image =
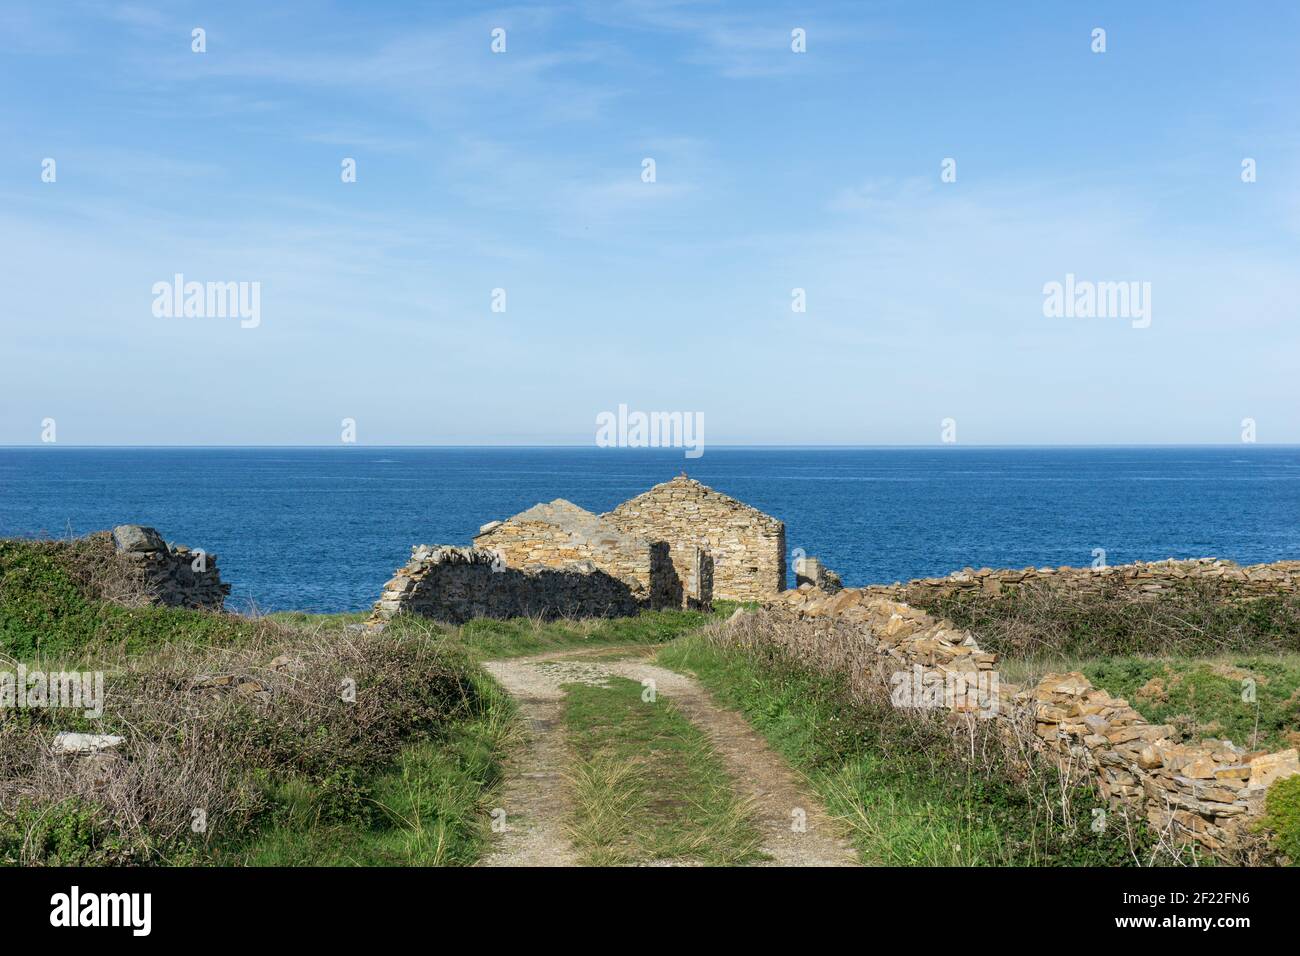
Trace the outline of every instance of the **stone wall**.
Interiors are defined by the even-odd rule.
[[[709,600],[699,569],[702,561],[712,581],[711,598],[745,601],[763,601],[780,593],[785,587],[785,530],[782,522],[686,476],[679,476],[619,505],[603,517],[628,534],[668,544],[669,556],[688,604],[692,596]]]
[[[496,553],[485,549],[422,545],[413,548],[410,561],[387,583],[369,621],[376,627],[398,614],[409,613],[457,624],[479,617],[506,618],[525,616],[551,619],[559,617],[608,617],[635,614],[639,604],[627,584],[585,561],[576,561],[562,568],[534,567],[524,569],[507,567]]]
[[[117,556],[139,574],[150,602],[159,605],[221,611],[231,586],[221,582],[216,555],[175,544],[169,546],[154,528],[135,525],[122,525],[113,529],[112,537]]]
[[[1283,561],[1242,567],[1233,562],[1215,558],[1171,559],[1100,568],[1048,567],[1017,570],[981,568],[977,570],[968,568],[941,578],[926,578],[889,585],[873,585],[864,589],[876,595],[914,600],[959,593],[996,595],[1027,586],[1069,589],[1073,591],[1104,590],[1116,597],[1156,594],[1194,580],[1221,582],[1246,597],[1297,591],[1300,587],[1300,561]]]
[[[1087,773],[1113,808],[1145,818],[1157,831],[1182,841],[1191,841],[1228,858],[1252,836],[1251,824],[1262,814],[1266,790],[1274,780],[1300,773],[1300,757],[1295,749],[1275,753],[1251,752],[1226,740],[1179,743],[1171,726],[1150,724],[1127,703],[1094,686],[1080,673],[1050,674],[1030,688],[993,680],[999,665],[998,655],[982,651],[973,635],[920,610],[861,589],[847,589],[832,595],[811,587],[787,592],[757,612],[736,615],[727,628],[744,630],[745,642],[765,641],[820,669],[842,673],[857,693],[878,693],[902,686],[899,675],[917,674],[932,684],[984,690],[945,699],[947,718],[956,721],[992,719],[999,734],[1010,741],[1020,729],[1032,727],[1031,748],[1072,773]]]
[[[794,563],[795,583],[796,588],[806,584],[829,593],[833,593],[842,589],[844,585],[839,575],[825,566],[818,558],[805,556],[796,558]]]
[[[474,540],[474,547],[499,553],[507,565],[516,568],[564,568],[581,561],[589,561],[599,570],[625,582],[637,601],[652,607],[667,606],[671,600],[670,566],[667,561],[667,551],[643,538],[625,533],[609,521],[563,499],[546,504],[540,504],[506,521],[496,521],[483,526]]]

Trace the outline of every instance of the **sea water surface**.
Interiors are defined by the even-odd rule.
[[[153,524],[169,540],[217,553],[223,578],[233,584],[231,609],[338,611],[366,609],[415,544],[467,544],[481,525],[559,496],[598,513],[682,471],[785,521],[788,547],[819,557],[852,585],[944,574],[963,567],[1086,566],[1102,548],[1109,563],[1211,555],[1248,563],[1300,557],[1300,449],[1295,446],[1034,448],[711,448],[699,459],[685,459],[681,451],[583,448],[430,448],[349,446],[334,448],[0,448],[0,537],[78,535],[124,523]]]

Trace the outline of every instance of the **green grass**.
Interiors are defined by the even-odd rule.
[[[661,650],[658,659],[663,666],[695,674],[720,702],[739,710],[795,768],[804,773],[829,810],[852,828],[854,842],[863,863],[878,865],[975,866],[994,865],[1120,865],[1134,862],[1122,837],[1114,832],[1094,834],[1083,819],[1066,824],[1048,819],[1045,809],[1001,776],[1003,768],[976,769],[946,758],[946,741],[926,736],[926,728],[884,707],[874,709],[849,703],[842,680],[808,671],[789,659],[751,649],[723,648],[701,636],[691,636]],[[1088,808],[1101,802],[1081,792],[1077,804]]]
[[[297,611],[284,611],[262,615],[265,619],[287,627],[313,629],[327,632],[342,631],[351,626],[365,623],[370,616],[370,612],[317,613]]]
[[[0,803],[0,862],[75,865],[222,863],[256,865],[456,865],[474,862],[485,842],[490,799],[499,782],[506,740],[516,727],[509,699],[445,629],[434,626],[334,640],[367,615],[278,614],[256,617],[150,606],[130,607],[144,596],[132,568],[117,559],[108,534],[66,541],[0,540],[0,653],[25,662],[80,664],[109,671],[110,704],[102,721],[46,709],[17,711],[0,723],[0,744],[6,756],[0,778],[10,798]],[[23,763],[57,729],[114,732],[159,746],[154,764],[131,764],[141,774],[116,803],[68,799],[56,782],[22,785]],[[284,652],[306,654],[306,671],[291,680],[269,710],[246,704],[194,707],[189,680],[198,673],[252,672]],[[212,828],[199,836],[174,821],[204,804],[213,808]],[[359,690],[355,711],[338,699],[336,666]],[[294,697],[306,685],[314,687],[310,701]]]
[[[458,626],[445,624],[413,615],[399,615],[387,623],[387,630],[394,635],[415,634],[444,639],[464,647],[479,659],[502,659],[565,650],[582,650],[588,648],[662,644],[695,630],[733,608],[728,602],[719,602],[719,607],[711,614],[673,609],[644,611],[632,617],[546,620],[523,617],[504,620],[483,618]],[[315,628],[328,632],[340,631],[369,619],[369,612],[333,614],[314,614],[303,612],[275,612],[265,618],[283,626]]]
[[[508,620],[478,619],[457,628],[448,638],[472,650],[481,659],[518,657],[558,650],[637,644],[661,644],[700,627],[712,618],[703,612],[677,610],[644,611],[633,617],[621,618],[544,621],[522,618]],[[390,625],[400,629],[406,627],[429,627],[429,623],[400,616]]]
[[[18,800],[9,812],[0,812],[0,866],[13,866],[25,859],[37,859],[45,866],[127,866],[140,862],[135,849],[117,835],[97,807],[74,797],[48,801],[25,797]]]
[[[502,781],[504,757],[519,731],[516,711],[508,695],[453,643],[440,641],[445,650],[464,661],[468,709],[458,718],[445,721],[428,732],[413,734],[391,760],[376,764],[359,777],[340,764],[338,776],[296,774],[261,782],[267,806],[261,815],[265,823],[249,838],[236,845],[218,846],[217,858],[225,865],[270,866],[461,866],[475,863],[489,843],[490,807]],[[428,634],[384,635],[380,640],[429,640]],[[307,615],[297,624],[319,634],[317,615]],[[280,626],[293,626],[293,617],[283,616]]]
[[[0,652],[17,660],[71,663],[92,656],[139,654],[153,648],[181,642],[201,646],[238,644],[258,634],[257,622],[235,616],[171,608],[151,607],[130,608],[100,600],[89,577],[113,559],[111,547],[98,536],[69,542],[0,540]]]
[[[329,795],[301,777],[274,786],[269,793],[275,823],[244,846],[221,855],[225,865],[268,866],[440,866],[473,865],[488,844],[490,805],[503,777],[501,759],[516,726],[505,699],[500,699],[481,716],[451,726],[440,739],[406,745],[392,766],[374,778],[366,798],[369,812],[361,814],[362,820],[339,823],[330,820]]]
[[[1172,725],[1185,741],[1226,738],[1251,750],[1278,750],[1300,744],[1300,654],[1228,655],[1207,659],[1186,659],[1163,657],[1110,657],[1025,661],[1003,660],[1000,670],[1003,680],[1030,684],[1047,672],[1081,671],[1094,685],[1128,701],[1148,722]],[[1253,701],[1243,699],[1248,680],[1254,680]]]
[[[708,614],[661,610],[626,619],[579,621],[476,621],[459,628],[400,617],[382,637],[387,646],[427,640],[464,660],[452,668],[474,688],[467,707],[437,716],[418,694],[400,704],[414,709],[389,727],[393,738],[375,741],[354,733],[346,748],[313,753],[257,766],[227,763],[242,795],[236,801],[246,818],[236,829],[213,830],[208,840],[180,840],[152,847],[138,831],[129,841],[118,840],[112,816],[94,804],[58,803],[51,793],[34,804],[0,808],[0,859],[106,863],[116,860],[184,863],[214,861],[252,865],[454,865],[474,862],[483,847],[489,818],[484,806],[498,785],[506,736],[515,725],[509,700],[477,667],[476,660],[554,650],[662,643],[707,621]],[[107,534],[66,541],[0,541],[0,652],[26,662],[111,664],[119,670],[156,661],[201,658],[204,647],[257,647],[266,660],[301,637],[327,638],[365,620],[366,613],[324,615],[290,612],[254,617],[148,606],[131,607],[106,598],[109,593],[138,603],[140,593],[128,567],[117,560]],[[249,733],[266,736],[264,751],[288,731],[253,710],[239,718],[250,726],[229,728],[242,741],[239,754],[262,752]],[[113,722],[82,727],[82,717],[60,714],[61,729],[102,730]],[[15,732],[45,714],[21,713],[8,725]],[[117,688],[131,694],[131,687],[124,674]],[[426,704],[435,720],[423,720]],[[346,726],[331,730],[347,738]]]
[[[1170,723],[1188,739],[1225,738],[1249,749],[1280,749],[1296,745],[1300,732],[1300,661],[1293,656],[1270,658],[1241,656],[1212,661],[1164,660],[1126,658],[1088,661],[1081,670],[1095,684],[1126,700],[1152,723]],[[1242,698],[1251,696],[1248,681],[1254,681],[1253,701]]]
[[[222,725],[223,748],[238,737],[251,752],[277,754],[233,768],[248,793],[248,825],[237,834],[168,849],[124,843],[99,808],[50,792],[39,805],[21,801],[0,809],[0,860],[95,865],[147,861],[257,865],[460,865],[474,862],[485,847],[490,808],[513,719],[509,699],[476,666],[485,659],[594,648],[619,656],[629,647],[659,647],[664,665],[697,674],[721,702],[741,711],[812,784],[832,813],[849,822],[864,862],[943,865],[1054,864],[1105,865],[1133,862],[1120,840],[1052,820],[994,768],[981,772],[942,757],[942,743],[893,713],[849,704],[840,682],[760,652],[722,648],[690,633],[734,609],[720,601],[712,614],[670,609],[605,620],[477,620],[458,628],[400,616],[383,635],[383,656],[406,639],[421,638],[460,656],[447,681],[474,689],[472,706],[450,711],[406,687],[410,712],[365,735],[322,724],[348,746],[310,747],[295,725],[279,728],[253,709],[242,716],[249,726]],[[635,682],[611,677],[608,687],[570,686],[565,707],[578,809],[573,831],[588,863],[630,863],[660,860],[739,863],[755,860],[759,839],[750,814],[704,735],[663,698],[647,704]],[[280,613],[260,618],[156,607],[130,608],[104,599],[103,590],[122,584],[103,570],[112,545],[102,536],[62,542],[0,541],[0,653],[29,662],[158,661],[174,649],[255,646],[266,660],[302,635],[340,635],[369,615]],[[1117,656],[1077,660],[1073,667],[1156,722],[1172,723],[1190,736],[1224,737],[1263,749],[1294,745],[1300,715],[1300,655],[1244,652],[1196,659]],[[1191,619],[1196,647],[1256,638],[1272,650],[1296,643],[1286,626],[1292,605],[1260,602],[1217,611],[1185,594],[1164,611],[1146,605],[1138,621],[1122,621],[1124,608],[1065,606],[1058,610],[1023,604],[959,609],[990,628],[1003,613],[1000,641],[1036,649],[1035,663],[1007,662],[1003,672],[1042,666],[1053,634],[1064,634],[1057,655],[1139,645],[1143,635],[1170,630],[1169,613]],[[1285,852],[1297,858],[1295,784],[1270,794],[1269,819]],[[1256,679],[1257,704],[1241,701],[1242,676]],[[61,729],[85,728],[75,715],[60,715]],[[49,715],[20,713],[8,730]]]
[[[574,683],[566,688],[564,720],[573,754],[572,776],[575,800],[574,841],[587,865],[617,865],[664,860],[690,861],[713,865],[738,865],[757,859],[760,840],[749,806],[736,795],[731,780],[705,736],[661,694],[653,702],[644,700],[642,686],[623,677],[610,677],[605,687]]]
[[[1106,582],[1095,591],[1075,592],[1043,585],[1014,589],[997,596],[965,591],[938,597],[919,587],[904,594],[916,605],[972,631],[984,649],[1000,653],[1003,679],[1028,684],[1048,671],[1080,671],[1098,687],[1125,699],[1150,722],[1173,725],[1185,740],[1225,738],[1250,749],[1280,749],[1300,743],[1300,595],[1282,594],[1249,598],[1232,582],[1188,579],[1155,595],[1134,596],[1117,580]],[[1246,679],[1253,679],[1255,700],[1243,699]]]
[[[1266,798],[1266,812],[1259,824],[1261,828],[1271,831],[1273,835],[1273,845],[1279,853],[1286,857],[1292,866],[1300,866],[1300,776],[1293,776],[1274,783],[1270,788]]]

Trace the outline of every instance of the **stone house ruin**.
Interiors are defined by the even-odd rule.
[[[626,582],[638,600],[649,607],[708,607],[713,599],[756,601],[768,599],[785,589],[785,534],[783,522],[683,475],[654,487],[600,516],[562,499],[538,505],[508,519],[485,525],[474,541],[475,547],[498,552],[508,567],[565,567],[576,561],[590,561],[597,569]]]
[[[713,600],[762,601],[778,595],[786,584],[784,523],[682,474],[598,516],[564,499],[536,505],[508,519],[483,525],[471,548],[416,546],[409,562],[386,584],[371,621],[378,624],[400,613],[415,613],[455,622],[481,617],[544,616],[615,616],[635,613],[639,608],[708,608]]]

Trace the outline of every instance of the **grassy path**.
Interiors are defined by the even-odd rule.
[[[584,865],[742,865],[758,859],[759,834],[752,819],[751,808],[734,790],[730,776],[705,735],[672,704],[635,681],[599,670],[578,675],[579,681],[566,685],[565,718],[572,756],[570,767],[574,801],[572,832]]]
[[[529,740],[509,768],[503,803],[508,829],[499,835],[484,865],[573,865],[580,862],[760,863],[781,866],[854,865],[856,855],[801,779],[740,715],[717,706],[703,688],[691,678],[640,659],[596,649],[590,654],[560,651],[484,665],[511,694],[529,721]]]

